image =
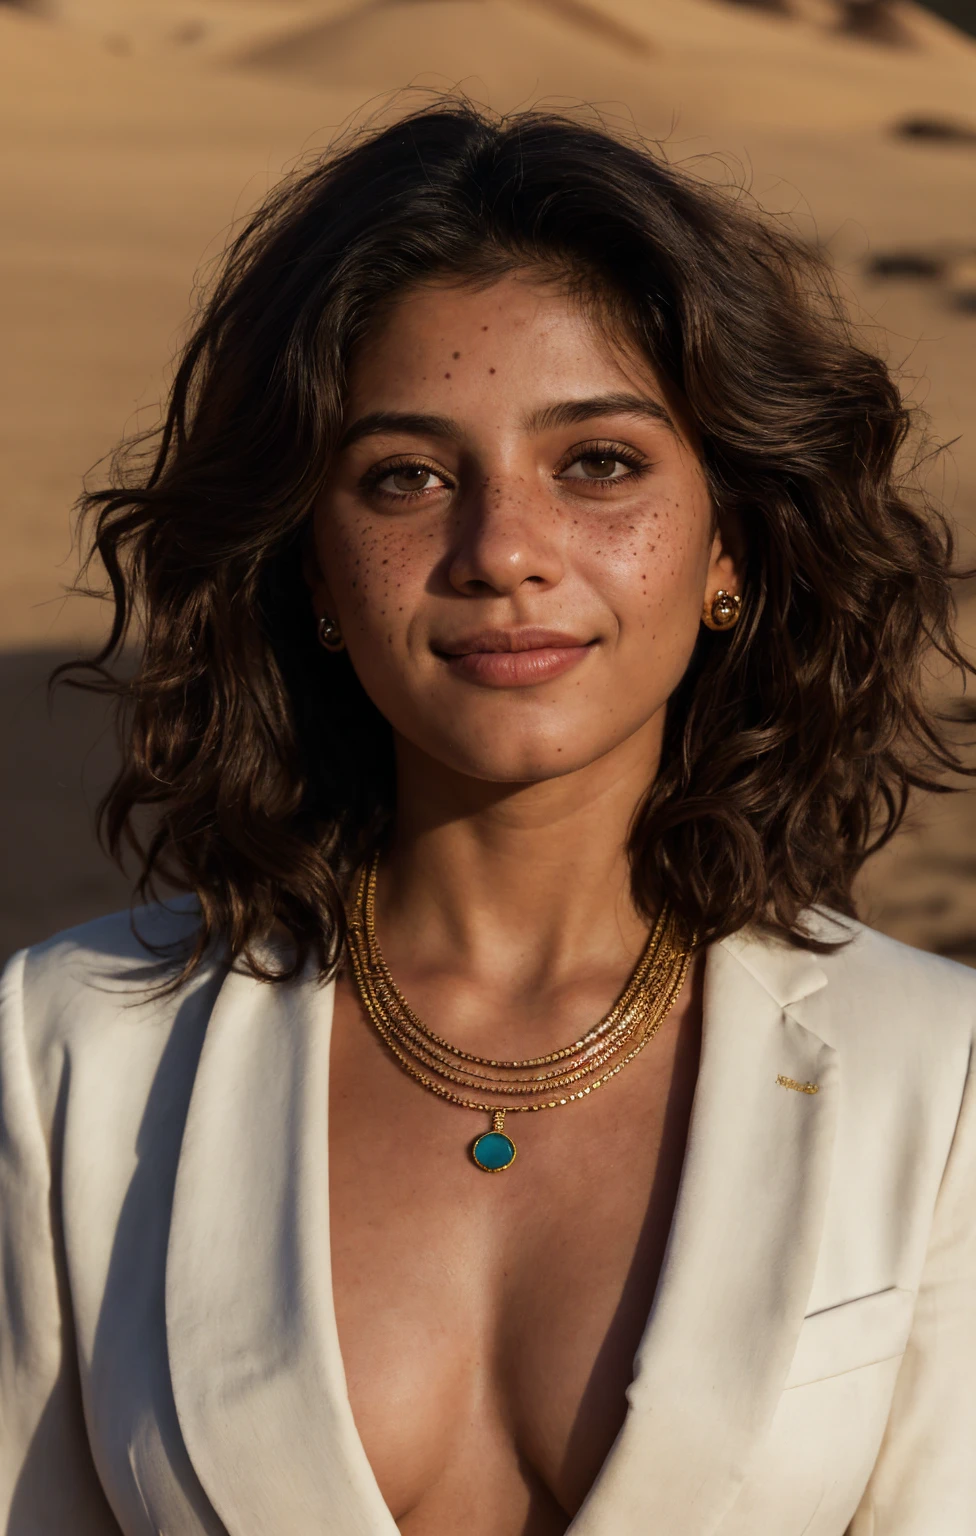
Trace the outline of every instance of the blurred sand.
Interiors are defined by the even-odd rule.
[[[976,126],[976,44],[907,2],[898,9],[904,45],[886,46],[842,35],[830,0],[797,0],[788,16],[722,0],[141,0],[37,0],[21,8],[0,5],[0,312],[6,365],[0,384],[4,559],[0,572],[0,684],[9,728],[2,776],[6,859],[0,890],[0,951],[125,900],[125,886],[98,860],[87,828],[88,802],[107,773],[112,754],[102,742],[82,779],[82,760],[101,728],[101,712],[85,701],[64,701],[48,722],[40,683],[48,663],[101,633],[100,605],[60,596],[72,573],[71,508],[84,473],[128,430],[151,423],[187,316],[190,292],[231,226],[297,158],[325,147],[338,128],[368,111],[391,110],[390,91],[458,86],[495,108],[589,102],[611,123],[634,124],[679,161],[714,155],[708,173],[743,181],[765,206],[790,215],[808,238],[828,246],[862,323],[904,375],[909,394],[930,413],[935,438],[956,443],[931,476],[958,518],[964,558],[976,558],[975,307],[966,307],[976,246],[976,144],[894,131],[908,117]],[[876,862],[864,885],[864,913],[899,936],[964,957],[976,957],[976,803],[969,795],[919,811],[918,824]],[[929,279],[872,277],[872,262],[894,254],[931,267]],[[963,631],[976,644],[976,602],[964,602]]]

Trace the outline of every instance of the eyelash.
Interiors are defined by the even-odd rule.
[[[611,458],[627,466],[628,474],[614,477],[587,479],[586,484],[600,488],[614,486],[640,478],[649,468],[647,461],[629,446],[606,440],[598,440],[576,445],[553,473],[556,479],[580,460],[600,457]],[[454,481],[434,464],[420,457],[401,457],[373,467],[361,478],[361,487],[365,492],[375,494],[383,480],[405,469],[424,469],[443,481],[446,489],[454,489]],[[430,496],[430,489],[421,489],[414,491],[378,492],[390,499],[400,502]]]
[[[367,493],[378,493],[396,501],[410,500],[431,495],[430,489],[395,492],[378,492],[378,487],[383,480],[405,469],[423,469],[436,476],[443,481],[446,488],[453,489],[453,481],[444,472],[431,462],[419,457],[403,457],[393,460],[388,460],[370,469],[362,478],[360,486]]]
[[[628,474],[602,480],[598,478],[588,480],[587,485],[609,487],[641,478],[650,467],[648,461],[634,449],[627,445],[608,440],[596,440],[573,446],[569,454],[556,469],[555,476],[561,475],[579,461],[591,458],[609,458],[627,466]]]

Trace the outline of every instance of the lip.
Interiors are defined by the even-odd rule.
[[[435,651],[453,672],[471,682],[494,688],[529,687],[558,677],[579,664],[594,649],[594,643],[565,632],[532,627],[486,630],[437,644]]]

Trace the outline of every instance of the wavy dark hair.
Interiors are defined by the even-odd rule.
[[[351,872],[390,828],[394,795],[393,737],[344,657],[319,648],[301,561],[311,511],[341,426],[348,359],[382,307],[410,285],[437,277],[480,280],[524,264],[573,276],[623,316],[631,339],[682,397],[696,426],[715,505],[739,516],[747,540],[744,617],[731,636],[703,631],[684,679],[669,704],[662,767],[633,818],[629,848],[635,900],[649,913],[663,890],[705,942],[757,922],[810,946],[803,913],[818,903],[850,915],[852,881],[865,856],[893,834],[913,789],[939,790],[960,762],[923,693],[922,660],[932,649],[966,672],[952,631],[951,532],[942,514],[905,490],[898,466],[912,419],[883,361],[857,336],[822,257],[735,192],[670,165],[660,152],[569,117],[534,111],[500,119],[448,99],[389,126],[364,132],[278,186],[230,245],[180,361],[162,427],[121,453],[109,487],[88,490],[81,504],[114,600],[114,623],[101,651],[68,671],[80,684],[115,694],[124,761],[99,810],[102,835],[115,857],[136,849],[143,896],[163,881],[197,893],[202,919],[185,975],[215,940],[262,976],[288,977],[313,958],[323,975],[337,962],[344,939],[343,899]],[[279,967],[262,958],[262,940],[285,929],[293,941]],[[112,669],[137,631],[140,657],[133,673]],[[148,834],[138,831],[147,805],[155,818]]]

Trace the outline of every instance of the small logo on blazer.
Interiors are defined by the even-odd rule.
[[[776,1083],[780,1086],[813,1096],[819,1092],[819,1084],[799,1081],[783,1074],[777,1076]]]

